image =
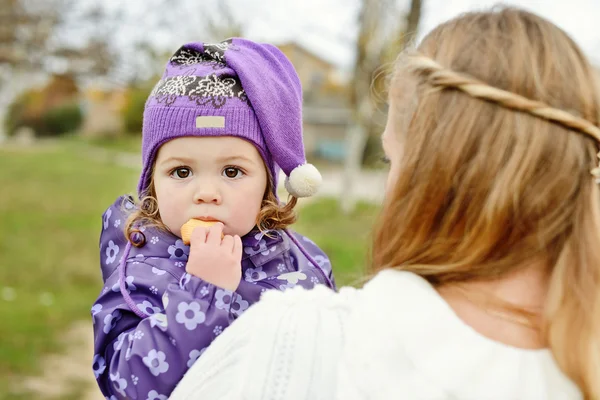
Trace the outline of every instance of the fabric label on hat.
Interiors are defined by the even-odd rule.
[[[225,116],[196,116],[196,128],[225,128]]]

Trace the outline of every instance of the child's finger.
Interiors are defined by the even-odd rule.
[[[199,227],[194,228],[190,236],[190,244],[193,243],[205,243],[207,239],[208,230],[207,228],[202,226],[197,226]]]
[[[234,254],[236,258],[241,260],[243,247],[242,242],[240,236],[236,235],[235,234],[234,238],[234,242],[232,254]]]
[[[217,222],[217,223],[213,225],[209,228],[207,237],[206,242],[207,244],[218,245],[221,243],[222,238],[223,234],[222,235],[224,225],[220,222]]]
[[[226,250],[232,251],[232,250],[234,246],[234,239],[233,237],[229,235],[225,235],[221,243],[221,246]]]

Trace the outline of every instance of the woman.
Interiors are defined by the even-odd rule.
[[[575,43],[560,29],[540,17],[518,9],[504,8],[487,12],[467,13],[434,29],[416,49],[401,53],[397,60],[390,87],[390,111],[382,142],[391,163],[384,207],[375,234],[371,280],[361,289],[344,288],[338,294],[323,288],[267,294],[212,345],[184,377],[171,399],[252,399],[600,399],[600,195],[598,162],[600,105],[593,69]]]

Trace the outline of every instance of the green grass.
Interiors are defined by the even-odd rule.
[[[294,225],[293,229],[305,235],[318,244],[321,248],[330,258],[338,287],[345,285],[360,285],[360,279],[364,277],[364,269],[367,259],[367,252],[370,246],[369,238],[372,226],[378,210],[375,206],[363,203],[358,204],[355,211],[350,215],[344,215],[339,208],[337,199],[318,199],[301,208],[298,222]]]
[[[141,133],[137,134],[132,133],[130,134],[121,134],[113,136],[91,137],[87,137],[76,134],[64,138],[66,141],[98,147],[109,150],[131,153],[141,153]]]
[[[19,375],[36,373],[40,354],[59,350],[59,335],[72,321],[89,318],[89,308],[102,287],[98,263],[98,234],[100,230],[102,212],[116,197],[116,193],[129,192],[134,187],[137,175],[135,171],[98,163],[72,151],[72,146],[34,150],[0,150],[0,319],[0,400],[8,391],[8,382]],[[6,300],[8,292],[14,292],[14,300]]]
[[[98,238],[103,210],[120,194],[133,192],[139,171],[96,161],[82,150],[79,144],[67,140],[57,145],[30,149],[0,148],[0,319],[0,400],[8,399],[9,381],[19,381],[19,376],[39,373],[39,358],[46,353],[61,351],[60,336],[72,322],[83,319],[90,320],[89,311],[102,286],[98,260]],[[331,258],[338,285],[356,283],[362,272],[366,257],[367,236],[376,211],[375,207],[361,204],[353,215],[347,217],[341,214],[335,200],[324,199],[311,202],[301,208],[300,220],[293,228],[314,240]]]

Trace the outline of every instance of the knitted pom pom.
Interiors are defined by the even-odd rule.
[[[285,181],[285,187],[289,194],[297,198],[308,197],[316,194],[322,182],[322,178],[321,175],[315,166],[311,164],[303,164],[293,169]]]

